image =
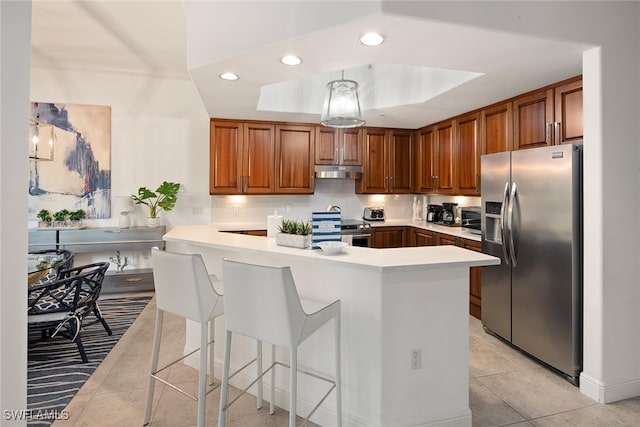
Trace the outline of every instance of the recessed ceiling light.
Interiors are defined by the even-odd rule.
[[[359,42],[360,40],[360,43],[366,46],[378,46],[384,42],[385,38],[384,36],[378,33],[373,32],[369,32],[360,37]]]
[[[227,72],[220,74],[220,76],[219,77],[224,80],[234,81],[239,79],[239,77],[235,74],[231,72]]]
[[[302,63],[302,59],[300,57],[293,55],[285,55],[285,56],[281,58],[281,62],[286,65],[298,65]]]

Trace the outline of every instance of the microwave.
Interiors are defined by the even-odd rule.
[[[467,231],[474,234],[481,234],[481,207],[461,207],[461,227]]]

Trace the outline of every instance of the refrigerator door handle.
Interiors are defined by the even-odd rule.
[[[514,204],[516,203],[517,191],[517,183],[513,182],[509,199],[507,226],[509,237],[509,250],[512,263],[513,267],[517,267],[517,259],[515,251],[514,239],[513,237],[514,233],[513,228],[513,216]]]
[[[508,252],[507,247],[507,237],[506,233],[507,227],[507,206],[509,202],[509,182],[506,182],[503,197],[501,208],[500,216],[501,224],[500,228],[502,241],[502,247],[504,259],[506,264],[509,265],[510,261]]]

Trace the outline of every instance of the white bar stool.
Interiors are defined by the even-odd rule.
[[[303,426],[331,392],[335,388],[336,397],[337,427],[342,425],[341,385],[340,374],[340,300],[322,306],[312,302],[318,309],[309,314],[304,311],[303,306],[306,301],[300,299],[289,267],[278,268],[237,262],[225,259],[223,263],[223,274],[225,281],[225,300],[226,310],[225,319],[226,331],[225,350],[218,427],[224,427],[228,407],[237,400],[239,396],[227,404],[232,332],[271,343],[272,347],[272,363],[250,386],[271,370],[270,414],[274,414],[275,364],[290,368],[290,389],[289,426],[294,427],[296,419],[297,377],[298,371],[329,382],[332,386],[310,413],[304,421]],[[297,348],[307,338],[333,318],[335,329],[335,360],[336,368],[335,379],[330,379],[298,369],[297,362]],[[275,360],[275,345],[289,349],[291,367]],[[261,358],[260,351],[257,358]]]
[[[156,320],[147,397],[143,425],[147,425],[151,417],[155,381],[159,381],[198,402],[197,425],[203,427],[205,422],[205,399],[207,394],[220,385],[206,391],[207,360],[209,360],[209,384],[213,385],[214,375],[214,319],[224,313],[223,296],[215,290],[213,282],[220,282],[215,275],[209,276],[201,256],[197,254],[181,254],[162,251],[157,248],[152,248],[152,261],[156,301]],[[163,321],[163,316],[165,311],[199,323],[201,327],[200,340],[200,348],[195,350],[159,369],[158,361]],[[160,372],[191,355],[200,349],[198,397],[192,396],[174,385],[158,377]]]

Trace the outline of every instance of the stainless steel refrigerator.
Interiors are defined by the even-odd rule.
[[[482,322],[487,331],[498,336],[562,374],[576,386],[582,366],[582,145],[563,145],[483,155],[481,159],[482,252],[501,258],[501,265],[482,268]]]

